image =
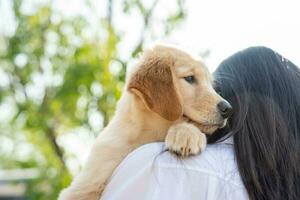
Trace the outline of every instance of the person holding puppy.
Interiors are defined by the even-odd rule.
[[[300,69],[290,61],[269,48],[263,47],[251,47],[235,54],[223,61],[214,74],[215,78],[215,87],[219,94],[233,106],[233,114],[228,120],[227,126],[219,130],[208,138],[209,144],[205,151],[198,155],[182,160],[167,151],[162,143],[153,143],[142,146],[127,156],[115,171],[103,193],[101,200],[122,200],[126,199],[135,200],[164,200],[168,199],[177,200],[190,200],[203,199],[212,200],[219,199],[240,200],[244,199],[259,200],[265,199],[280,200],[300,200]]]

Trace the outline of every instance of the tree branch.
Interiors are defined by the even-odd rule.
[[[54,127],[51,124],[47,124],[46,130],[46,134],[48,139],[54,150],[54,152],[59,159],[63,167],[67,172],[68,170],[64,157],[63,151],[57,143],[56,138],[55,131]],[[45,94],[40,108],[41,110],[41,112],[47,113],[46,108],[47,110],[47,102],[48,104],[47,98],[48,94],[47,87],[45,90]]]
[[[55,153],[59,159],[64,169],[68,171],[65,161],[62,149],[59,146],[56,141],[56,138],[54,130],[52,127],[48,127],[47,129],[48,129],[46,134],[53,148]]]

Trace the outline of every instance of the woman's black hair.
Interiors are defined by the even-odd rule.
[[[217,141],[230,131],[234,141],[234,147],[237,163],[241,178],[251,200],[300,200],[300,71],[298,67],[291,62],[269,48],[263,47],[251,47],[233,55],[221,63],[215,73],[216,84],[216,88],[224,98],[230,102],[233,107],[233,113],[228,121],[228,125],[225,130],[221,130],[215,133],[214,136],[209,138],[209,142],[212,143]]]

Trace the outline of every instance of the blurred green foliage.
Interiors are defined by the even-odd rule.
[[[119,49],[119,44],[123,38],[123,34],[118,32],[113,22],[115,13],[113,11],[116,4],[113,0],[104,1],[108,11],[105,16],[98,19],[96,29],[84,16],[65,17],[54,9],[50,0],[40,4],[35,4],[30,1],[14,0],[12,10],[17,25],[13,35],[0,34],[0,72],[5,79],[0,86],[0,103],[3,119],[0,123],[0,137],[3,144],[13,143],[13,148],[7,150],[4,144],[0,148],[0,169],[35,168],[39,170],[39,177],[29,182],[27,193],[28,199],[56,199],[59,191],[70,183],[71,176],[66,163],[70,156],[64,150],[57,140],[58,137],[79,127],[86,127],[93,137],[100,131],[91,126],[89,119],[89,113],[93,111],[99,113],[103,116],[105,125],[113,114],[116,102],[120,96],[124,81],[128,60],[124,60]],[[117,2],[123,6],[122,14],[130,16],[131,12],[135,11],[139,15],[131,16],[141,18],[143,22],[143,30],[140,34],[140,39],[132,50],[131,57],[135,56],[142,49],[145,39],[145,34],[155,28],[152,14],[159,5],[159,1],[155,0],[148,6],[144,6],[144,1],[134,0],[125,0]],[[169,34],[185,16],[182,0],[173,1],[175,12],[169,14],[164,20],[164,35]],[[23,13],[21,7],[26,3],[32,5],[34,12],[30,13]],[[93,28],[97,30],[89,37],[85,36],[84,30],[92,30]],[[92,3],[86,0],[85,6],[94,12]],[[112,64],[119,66],[116,73],[109,68]],[[18,151],[26,148],[27,154]]]

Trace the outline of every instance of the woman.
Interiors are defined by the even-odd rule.
[[[211,200],[216,199],[288,200],[295,200],[300,198],[300,70],[292,63],[270,49],[263,47],[253,47],[237,53],[223,61],[215,73],[216,81],[216,88],[224,98],[230,102],[234,110],[226,128],[215,133],[208,141],[213,145],[208,145],[207,149],[200,155],[183,160],[179,159],[167,152],[162,153],[163,143],[148,144],[136,150],[127,157],[115,172],[103,195],[102,199],[116,200],[125,199],[133,200],[138,199],[168,199],[177,200],[182,199],[186,200],[205,199]]]

